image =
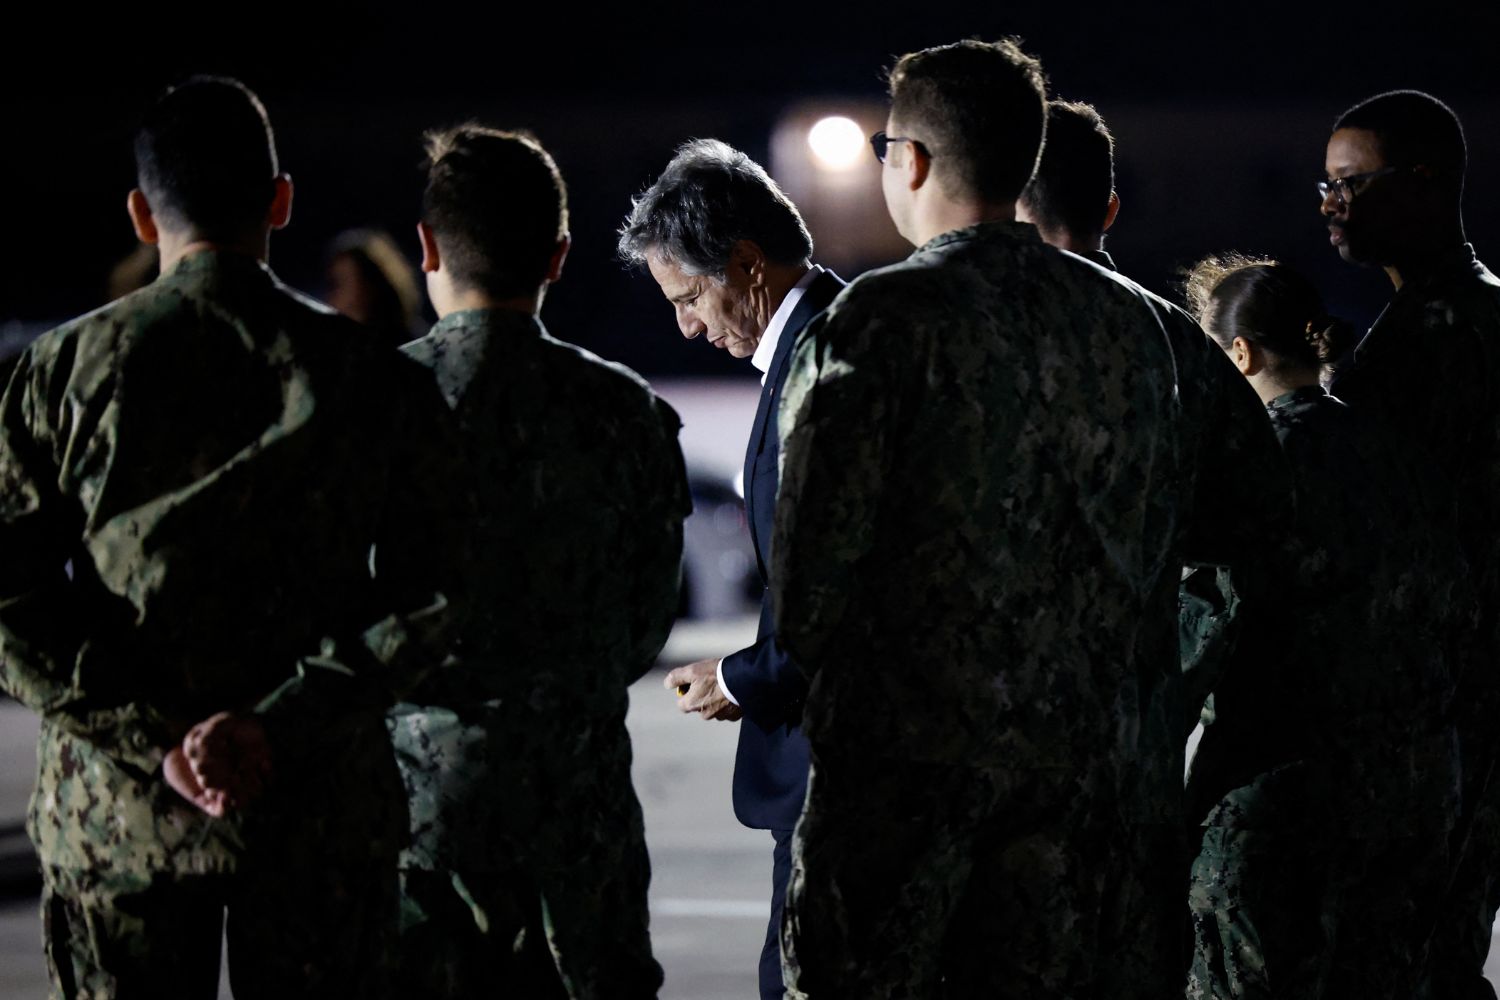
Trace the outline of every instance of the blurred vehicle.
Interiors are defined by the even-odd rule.
[[[758,614],[763,589],[750,537],[742,498],[735,485],[712,473],[689,465],[689,482],[693,503],[693,513],[684,524],[683,580],[679,617],[694,619],[726,619]]]
[[[679,439],[684,454],[694,511],[684,524],[683,593],[678,617],[696,621],[740,619],[758,615],[762,586],[744,511],[742,473],[746,445],[761,391],[755,378],[702,377],[652,380],[653,389],[676,410],[683,423]]]

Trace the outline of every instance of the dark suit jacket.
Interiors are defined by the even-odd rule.
[[[753,829],[791,830],[802,809],[809,763],[808,746],[799,726],[808,681],[776,640],[770,589],[763,594],[758,637],[754,645],[724,658],[722,670],[725,684],[745,712],[740,728],[733,785],[733,802],[737,819]],[[780,336],[765,381],[747,449],[744,473],[746,512],[763,582],[768,580],[778,481],[779,446],[777,412],[794,344],[805,327],[832,302],[845,283],[830,271],[815,278],[795,307]]]

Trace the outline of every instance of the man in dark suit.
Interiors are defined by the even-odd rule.
[[[796,336],[836,297],[844,282],[811,262],[812,240],[796,208],[760,166],[744,154],[716,140],[696,140],[683,145],[655,183],[637,199],[620,233],[619,252],[625,260],[648,269],[674,307],[679,327],[686,339],[704,335],[713,346],[750,361],[763,375],[763,388],[747,449],[744,476],[747,517],[763,581],[768,581],[779,463],[777,408]],[[791,836],[802,807],[808,768],[808,747],[799,727],[806,680],[776,639],[769,589],[764,594],[756,643],[721,659],[704,660],[675,669],[666,676],[667,687],[689,685],[679,704],[683,711],[718,720],[742,719],[733,785],[736,818],[750,828],[770,830],[775,838],[771,918],[760,964],[760,995],[777,1000],[783,996],[777,931],[791,863]]]

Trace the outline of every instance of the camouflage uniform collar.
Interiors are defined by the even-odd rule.
[[[1419,275],[1404,282],[1396,297],[1424,296],[1452,281],[1472,277],[1484,267],[1478,260],[1471,243],[1464,243],[1435,255],[1430,266]]]
[[[236,277],[258,275],[274,280],[274,276],[266,263],[251,255],[229,250],[206,249],[194,252],[180,259],[163,277],[174,277],[192,275],[218,275]]]
[[[1304,404],[1316,402],[1329,394],[1320,385],[1308,385],[1299,387],[1275,397],[1265,404],[1267,411],[1275,411],[1292,409]]]
[[[493,308],[478,308],[452,312],[441,318],[432,329],[433,334],[451,330],[480,329],[490,333],[509,335],[540,334],[545,331],[537,316],[511,309]]]
[[[1087,250],[1080,253],[1079,255],[1108,270],[1114,272],[1118,272],[1118,268],[1109,253],[1101,249],[1099,250]]]
[[[972,241],[995,241],[1041,243],[1041,238],[1034,225],[1012,221],[996,221],[980,223],[948,231],[933,238],[918,248],[917,253],[925,252],[954,243]]]

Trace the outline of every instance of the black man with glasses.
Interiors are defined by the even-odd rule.
[[[1432,926],[1424,995],[1435,999],[1496,997],[1482,974],[1500,891],[1500,782],[1491,780],[1500,734],[1493,721],[1500,702],[1500,378],[1500,281],[1478,261],[1465,236],[1461,207],[1467,150],[1462,127],[1452,109],[1428,94],[1407,90],[1376,95],[1341,115],[1328,141],[1321,205],[1333,245],[1347,262],[1384,268],[1396,292],[1351,356],[1332,372],[1330,389],[1385,437],[1393,461],[1409,463],[1425,515],[1455,534],[1478,592],[1479,613],[1473,627],[1434,640],[1454,643],[1457,666],[1453,704],[1460,740],[1463,803],[1456,819],[1436,776],[1445,768],[1420,732],[1412,732],[1410,768],[1417,778],[1430,774],[1428,798],[1408,804],[1389,856],[1364,859],[1372,873],[1403,865],[1414,873],[1394,903],[1408,912],[1406,941],[1392,941],[1418,961]],[[1423,879],[1418,873],[1433,866],[1446,873],[1447,897],[1439,900],[1445,878]]]

